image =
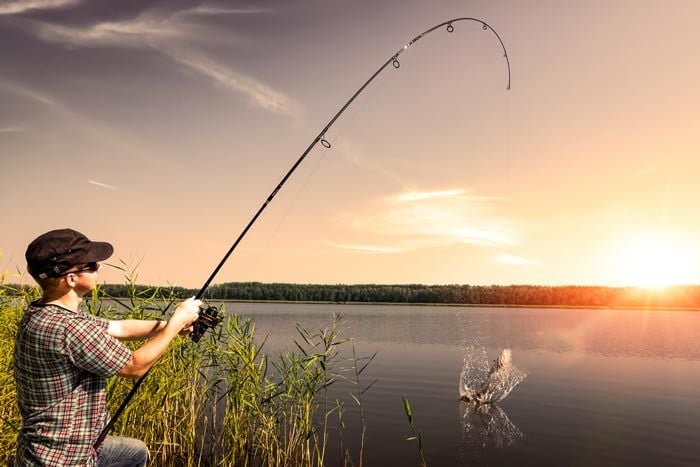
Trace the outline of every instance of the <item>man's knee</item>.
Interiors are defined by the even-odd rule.
[[[128,446],[127,450],[128,452],[128,457],[133,461],[133,465],[136,467],[146,466],[148,462],[149,458],[149,450],[146,444],[142,441],[137,439],[131,438],[124,438],[127,442]]]
[[[142,441],[134,438],[135,443],[134,448],[136,452],[136,456],[138,461],[144,466],[148,463],[150,453],[148,448],[146,444]]]
[[[123,467],[142,467],[147,464],[149,457],[149,450],[145,443],[138,439],[115,436],[107,436],[103,444],[97,460],[98,467],[116,466]]]

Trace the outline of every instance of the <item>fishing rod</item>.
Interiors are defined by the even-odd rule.
[[[511,80],[511,73],[508,55],[504,44],[498,33],[488,24],[480,19],[468,17],[461,17],[448,20],[434,26],[415,37],[402,47],[380,66],[337,112],[323,128],[279,182],[254,215],[236,239],[195,296],[195,299],[201,299],[211,283],[236,248],[265,209],[315,146],[319,143],[327,149],[331,149],[331,144],[326,138],[326,133],[335,122],[376,77],[391,63],[395,69],[401,68],[398,57],[414,44],[428,34],[444,26],[448,33],[454,32],[454,22],[469,21],[479,23],[484,31],[490,31],[495,35],[501,46],[506,63],[508,79],[506,89],[510,90]],[[193,323],[194,330],[190,335],[193,341],[197,342],[207,330],[216,326],[222,319],[216,307],[201,307],[199,318]],[[97,449],[101,444],[150,371],[150,369],[137,380],[131,390],[98,437],[93,446]]]

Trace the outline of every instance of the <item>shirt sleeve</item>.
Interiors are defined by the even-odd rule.
[[[105,377],[114,376],[128,363],[132,355],[131,351],[115,338],[107,333],[108,321],[101,319],[88,316],[72,320],[67,325],[65,331],[65,351],[70,361],[78,367],[89,372]]]

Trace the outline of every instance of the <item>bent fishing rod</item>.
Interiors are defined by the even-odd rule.
[[[506,89],[510,90],[511,74],[509,59],[505,46],[498,33],[488,24],[480,19],[468,17],[460,17],[443,22],[423,32],[409,41],[380,66],[352,96],[344,104],[323,128],[279,182],[254,215],[236,239],[195,296],[195,299],[201,299],[211,283],[233,252],[265,209],[315,146],[319,143],[327,149],[331,149],[331,144],[326,138],[326,134],[336,121],[375,78],[391,64],[396,69],[400,68],[398,57],[414,44],[430,33],[444,26],[448,33],[454,32],[454,24],[463,21],[475,22],[481,25],[484,31],[491,31],[500,43],[506,63],[508,79]],[[222,319],[218,314],[218,310],[214,307],[202,307],[199,318],[195,322],[191,337],[194,342],[198,341],[207,329],[215,327]],[[94,444],[96,449],[100,446],[104,439],[135,394],[137,390],[150,371],[150,369],[139,378],[113,416],[102,431]]]

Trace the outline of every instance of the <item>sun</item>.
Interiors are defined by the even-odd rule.
[[[635,233],[624,237],[616,246],[612,255],[611,273],[615,276],[611,280],[620,285],[629,286],[661,288],[677,284],[690,284],[698,281],[696,254],[692,245],[675,235],[656,233]]]

